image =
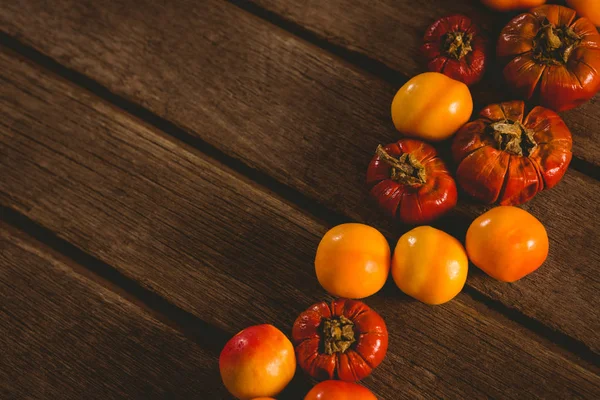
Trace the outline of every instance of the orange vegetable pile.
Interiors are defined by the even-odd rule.
[[[374,400],[375,394],[355,382],[371,374],[384,359],[389,344],[386,323],[378,313],[359,300],[377,293],[391,276],[395,284],[404,293],[424,303],[436,305],[448,302],[461,292],[467,279],[469,261],[493,278],[503,282],[514,282],[537,270],[548,257],[549,241],[544,225],[530,213],[516,206],[533,199],[537,194],[558,184],[571,161],[572,135],[558,113],[587,101],[600,90],[600,59],[600,35],[594,26],[600,25],[600,8],[584,0],[567,0],[575,10],[555,5],[544,5],[545,0],[481,0],[487,6],[500,12],[535,8],[512,19],[502,31],[496,49],[507,85],[520,98],[542,103],[527,112],[524,101],[518,100],[489,105],[470,123],[474,103],[468,85],[478,82],[486,70],[491,43],[476,22],[458,14],[439,19],[426,31],[422,48],[429,71],[415,76],[399,89],[391,103],[392,124],[402,136],[397,142],[378,147],[367,171],[368,190],[387,216],[404,224],[418,225],[400,237],[392,251],[385,236],[375,228],[359,223],[342,224],[327,231],[318,245],[314,262],[316,278],[325,290],[339,299],[315,303],[299,315],[291,330],[293,343],[278,329],[270,325],[257,325],[243,330],[228,342],[220,355],[219,365],[224,385],[238,399],[269,399],[281,392],[294,376],[297,363],[307,375],[322,381],[306,394],[305,400],[332,399]],[[472,220],[463,243],[447,233],[424,224],[452,210],[459,196],[456,181],[466,194],[486,204],[501,204]],[[455,160],[443,160],[437,153],[444,146],[452,155]]]

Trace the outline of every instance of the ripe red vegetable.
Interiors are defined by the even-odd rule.
[[[477,25],[468,17],[461,15],[451,15],[442,18],[433,23],[425,32],[424,43],[421,49],[427,61],[428,70],[442,73],[467,85],[471,85],[479,81],[483,76],[488,56],[487,40]]]
[[[586,18],[577,18],[575,10],[557,5],[544,5],[516,17],[505,26],[501,33],[497,47],[497,55],[506,65],[503,71],[506,81],[514,91],[525,99],[532,99],[540,105],[558,111],[570,109],[592,98],[600,89],[600,35],[591,21]]]
[[[537,106],[524,118],[524,101],[512,101],[488,106],[481,111],[480,118],[463,126],[456,135],[452,147],[453,156],[458,165],[457,180],[463,189],[472,196],[486,203],[498,203],[502,205],[518,205],[530,200],[537,192],[551,188],[560,181],[567,169],[571,158],[572,137],[570,131],[558,114],[551,110]]]
[[[377,400],[376,396],[371,391],[365,387],[355,383],[346,382],[335,380],[328,380],[320,383],[313,387],[305,397],[304,400]]]
[[[367,181],[371,194],[387,214],[405,223],[414,224],[422,224],[436,219],[454,207],[457,201],[457,193],[456,184],[442,160],[438,157],[435,149],[430,145],[414,139],[402,139],[397,142],[384,146],[378,146],[376,154],[370,163],[367,172]]]
[[[353,382],[362,379],[370,374],[383,360],[387,351],[388,343],[388,333],[385,323],[379,314],[360,301],[345,299],[339,299],[330,303],[322,302],[315,304],[299,315],[293,326],[292,337],[296,350],[296,357],[301,368],[311,376],[319,380],[334,379]]]

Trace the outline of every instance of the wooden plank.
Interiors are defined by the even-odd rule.
[[[70,67],[96,79],[116,93],[138,102],[227,153],[355,220],[374,225],[396,238],[406,227],[391,226],[369,201],[363,181],[366,167],[377,144],[391,142],[397,138],[388,115],[389,104],[395,90],[389,84],[370,76],[228,4],[217,1],[206,1],[202,7],[186,0],[166,3],[148,2],[133,7],[127,2],[111,2],[105,5],[63,0],[52,4],[27,0],[16,6],[5,4],[3,25],[6,30]],[[594,298],[600,287],[595,267],[600,264],[600,249],[592,243],[599,229],[599,203],[589,200],[600,198],[599,182],[570,170],[558,187],[541,194],[526,205],[548,228],[551,241],[550,259],[542,268],[530,277],[511,285],[495,282],[474,270],[467,283],[474,288],[518,311],[576,339],[596,353],[600,352],[600,318]],[[457,211],[467,219],[445,221],[440,225],[462,237],[469,220],[486,209],[463,201]],[[89,15],[99,16],[91,21]]]
[[[136,306],[119,296],[76,272],[71,263],[58,257],[31,239],[0,222],[0,299],[2,306],[0,314],[0,344],[3,366],[0,370],[0,396],[4,399],[59,399],[142,398],[147,399],[172,398],[190,399],[203,392],[211,398],[226,398],[227,394],[220,383],[215,353],[204,349],[153,318]]]
[[[327,297],[315,279],[312,261],[317,243],[327,226],[180,143],[124,114],[95,97],[6,54],[0,57],[3,67],[2,117],[0,171],[1,176],[0,203],[20,212],[187,311],[230,333],[252,324],[270,322],[289,333],[295,317],[310,304]],[[446,305],[434,308],[408,299],[391,287],[366,301],[383,315],[391,333],[391,346],[384,363],[364,382],[382,398],[477,397],[596,397],[600,389],[599,369],[582,361],[512,321],[479,305],[464,294]]]
[[[455,13],[461,13],[472,17],[489,31],[489,36],[494,45],[502,28],[515,14],[491,12],[479,2],[470,0],[447,1],[443,0],[423,0],[416,5],[411,1],[383,0],[358,0],[306,1],[270,0],[231,0],[247,7],[247,3],[253,3],[274,14],[279,18],[300,26],[321,39],[352,53],[351,57],[359,55],[368,57],[408,77],[410,77],[426,70],[419,50],[425,29],[438,18]],[[597,134],[600,130],[600,96],[596,96],[593,100],[578,108],[561,114],[574,136],[574,155],[579,158],[600,167],[600,143],[597,139]],[[485,79],[473,89],[474,99],[480,109],[487,104],[514,97],[505,87],[500,68],[490,67]]]

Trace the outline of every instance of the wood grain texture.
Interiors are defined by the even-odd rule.
[[[207,322],[232,333],[252,324],[270,322],[289,334],[294,318],[311,304],[327,297],[316,281],[312,264],[315,249],[326,226],[189,148],[111,107],[97,98],[5,53],[0,59],[3,66],[0,173],[3,177],[0,195],[0,203],[17,210],[170,301]],[[595,398],[600,390],[598,368],[589,364],[585,369],[568,353],[510,320],[482,306],[463,294],[448,304],[434,308],[409,299],[391,286],[366,301],[385,317],[390,333],[390,350],[382,365],[364,382],[382,398],[531,398],[552,396]]]
[[[212,399],[226,399],[227,395],[220,382],[215,354],[202,348],[151,317],[139,308],[74,271],[68,263],[57,257],[34,241],[0,222],[0,346],[3,366],[0,370],[0,398],[7,399],[79,399],[137,398],[152,399],[176,398],[183,399],[196,398],[202,394]]]
[[[17,6],[3,5],[4,29],[68,66],[94,78],[115,92],[141,104],[229,154],[353,219],[373,225],[397,237],[407,227],[390,225],[369,200],[364,183],[366,167],[377,144],[397,140],[388,112],[395,87],[358,70],[231,5],[218,1],[205,1],[201,6],[188,0],[165,3],[147,2],[133,7],[127,2],[92,3],[62,0],[50,6],[42,2],[27,0]],[[531,276],[511,285],[496,282],[474,269],[468,281],[472,287],[535,319],[582,342],[596,353],[600,352],[600,317],[597,298],[600,284],[596,269],[600,262],[600,249],[597,245],[600,206],[600,183],[571,169],[556,188],[542,193],[524,207],[532,211],[547,227],[551,242],[550,256],[544,266]],[[470,220],[487,208],[467,203],[464,195],[457,211],[463,218],[440,222],[440,226],[462,238]]]
[[[390,0],[341,0],[321,1],[317,0],[301,1],[275,0],[232,0],[240,4],[253,3],[337,46],[380,62],[409,78],[426,70],[419,48],[425,31],[436,19],[452,14],[459,13],[469,16],[487,30],[493,48],[501,30],[516,13],[504,13],[492,12],[474,0],[426,0],[417,2]],[[600,167],[600,95],[578,108],[561,114],[574,136],[574,156]],[[491,58],[485,79],[472,89],[475,103],[480,108],[488,104],[514,98],[505,85],[500,68]]]

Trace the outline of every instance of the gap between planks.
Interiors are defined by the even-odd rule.
[[[159,321],[177,331],[190,340],[204,348],[211,351],[213,356],[218,357],[220,349],[224,346],[230,333],[203,321],[197,317],[173,304],[154,292],[141,286],[138,282],[123,275],[120,271],[63,239],[20,213],[4,205],[0,205],[0,219],[16,230],[21,231],[48,248],[43,250],[70,267],[77,273],[111,291],[142,309]]]
[[[72,258],[48,245],[48,241],[57,246],[56,240],[48,239],[48,235],[35,228],[29,230],[42,237],[42,242],[15,225],[27,222],[13,220],[13,216],[0,209],[0,243],[2,264],[0,275],[8,291],[3,293],[5,310],[2,342],[8,346],[3,353],[4,361],[13,368],[0,371],[0,377],[8,380],[0,388],[0,398],[55,398],[58,394],[65,399],[100,396],[156,398],[167,396],[174,398],[185,398],[203,391],[215,398],[229,398],[220,382],[218,369],[212,367],[217,364],[218,352],[185,330],[125,291],[90,271],[87,255],[82,258],[89,266],[80,265]]]
[[[348,222],[354,222],[351,218],[330,209],[296,189],[280,182],[275,178],[225,153],[213,145],[198,137],[190,134],[172,122],[156,114],[152,111],[121,96],[112,92],[106,87],[91,78],[61,64],[31,47],[23,44],[4,32],[0,31],[0,44],[41,67],[82,88],[131,115],[139,119],[192,148],[201,152],[221,164],[225,165],[245,177],[248,181],[258,183],[265,191],[276,194],[290,204],[294,204],[307,211],[320,220],[332,225],[336,225]]]
[[[299,209],[308,216],[332,225],[353,221],[347,217],[334,212],[300,192],[251,167],[229,156],[202,140],[187,133],[176,125],[141,106],[131,102],[113,93],[92,79],[69,69],[31,48],[20,43],[15,39],[1,33],[2,43],[37,66],[51,71],[68,81],[81,87],[120,109],[157,128],[168,139],[192,151],[198,151],[239,174],[247,182],[251,183],[262,191],[281,199],[291,206]],[[124,295],[129,293],[128,299],[141,305],[158,317],[165,323],[176,328],[192,340],[199,344],[210,344],[219,348],[226,342],[217,337],[226,333],[167,301],[159,295],[143,287],[111,266],[58,237],[53,233],[16,211],[2,206],[0,210],[3,218],[12,225],[34,237],[38,240],[89,269],[94,276],[110,288]],[[465,285],[465,293],[474,300],[489,309],[514,321],[584,361],[584,367],[588,363],[595,367],[600,366],[600,356],[594,352],[584,343],[562,332],[553,329],[535,319],[507,306],[472,287]],[[210,332],[202,336],[200,332]]]
[[[124,300],[138,307],[152,318],[179,333],[184,337],[197,345],[216,361],[212,364],[217,368],[220,352],[224,345],[235,332],[229,332],[208,323],[170,302],[154,292],[139,285],[136,281],[125,276],[117,269],[59,237],[52,232],[14,210],[0,204],[0,228],[4,229],[7,234],[24,239],[47,257],[70,268],[74,273],[79,275],[120,297]],[[307,392],[310,388],[311,382],[300,373],[296,373],[292,380],[278,398],[282,400],[295,400],[300,392]],[[561,354],[568,360],[578,362],[565,354]],[[582,365],[586,369],[595,372],[590,366]],[[211,385],[220,385],[220,379],[218,383],[212,381]],[[221,385],[220,389],[224,392],[225,388]],[[219,373],[215,370],[215,379]]]

